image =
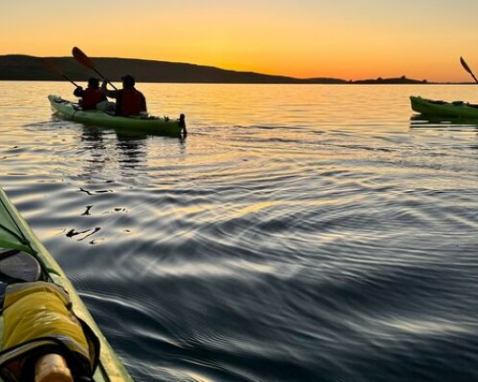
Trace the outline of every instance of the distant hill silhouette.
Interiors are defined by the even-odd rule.
[[[380,77],[376,79],[368,79],[355,81],[354,83],[359,84],[426,84],[429,82],[426,80],[421,81],[419,80],[409,79],[405,76],[401,76],[403,77],[395,78],[382,78]]]
[[[426,81],[411,80],[404,77],[399,78],[353,81],[355,82],[334,78],[320,78],[300,79],[292,77],[226,70],[218,68],[184,63],[135,59],[113,58],[93,58],[98,69],[102,72],[107,74],[112,81],[119,81],[124,74],[132,74],[138,82],[181,83],[230,83],[253,84],[346,84],[350,83],[367,84],[415,84],[426,83]],[[46,69],[42,58],[24,55],[5,55],[0,57],[0,80],[63,81],[59,76]],[[77,81],[84,81],[95,73],[79,65],[72,57],[48,57],[67,75]]]

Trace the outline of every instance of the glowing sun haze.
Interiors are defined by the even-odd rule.
[[[402,76],[437,81],[468,81],[469,77],[459,64],[459,58],[462,54],[478,72],[477,20],[478,0],[333,0],[174,0],[170,1],[148,0],[84,0],[80,1],[52,0],[4,0],[0,5],[0,54],[28,54],[40,56],[67,56],[75,44],[92,56],[141,58],[211,65],[227,69],[243,70],[300,77],[335,77],[350,79]]]

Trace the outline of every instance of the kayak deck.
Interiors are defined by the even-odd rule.
[[[15,207],[9,200],[4,191],[0,187],[0,248],[5,249],[17,249],[30,254],[38,260],[44,272],[48,275],[49,281],[61,286],[68,292],[72,301],[75,314],[86,322],[96,334],[101,344],[99,365],[94,376],[95,382],[132,382],[133,380],[117,356],[96,324],[76,291],[60,267],[49,252],[42,244],[19,213]],[[3,320],[0,316],[0,337],[3,332]]]
[[[99,110],[93,110],[83,111],[79,105],[63,99],[55,95],[49,95],[48,98],[54,113],[67,120],[71,120],[89,125],[93,125],[117,129],[124,131],[140,133],[179,136],[186,131],[185,117],[183,114],[177,119],[170,119],[167,117],[162,118],[158,117],[124,117],[111,115]]]
[[[460,101],[450,102],[440,101],[436,101],[419,97],[410,96],[412,110],[424,115],[450,117],[478,119],[478,106]]]

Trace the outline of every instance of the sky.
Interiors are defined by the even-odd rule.
[[[459,64],[459,56],[464,56],[470,66],[478,72],[478,0],[246,0],[75,0],[2,0],[0,4],[0,54],[26,54],[38,56],[69,56],[73,46],[78,46],[90,56],[139,58],[209,65],[227,69],[286,75],[303,78],[316,77],[331,77],[347,79],[406,76],[412,78],[434,81],[469,81],[470,77]]]

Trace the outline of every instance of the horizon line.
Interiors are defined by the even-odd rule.
[[[249,70],[245,70],[229,69],[208,64],[200,64],[196,63],[145,58],[131,57],[105,56],[92,56],[91,59],[106,59],[129,60],[156,62],[205,67],[231,72],[251,74],[279,77],[301,81],[320,80],[334,80],[343,81],[346,83],[330,83],[334,85],[343,85],[352,84],[361,85],[356,82],[367,81],[378,81],[374,85],[383,85],[379,81],[384,80],[398,80],[402,79],[406,80],[417,81],[421,84],[438,85],[472,85],[477,83],[472,81],[466,82],[461,81],[457,82],[449,81],[430,81],[427,79],[420,79],[410,78],[405,75],[400,75],[389,77],[385,77],[379,76],[375,77],[351,79],[347,79],[339,77],[316,76],[308,77],[298,77],[282,74],[276,74],[266,73]],[[0,57],[15,56],[21,56],[42,59],[70,59],[74,60],[74,56],[39,56],[23,53],[6,53],[0,55]],[[141,81],[147,83],[183,83],[181,82],[169,82],[147,81]],[[28,80],[0,80],[3,81],[28,81]],[[32,81],[50,81],[48,80],[30,80]],[[397,84],[400,85],[408,85],[406,84]],[[58,80],[51,80],[56,82]],[[217,82],[218,84],[224,82]]]

